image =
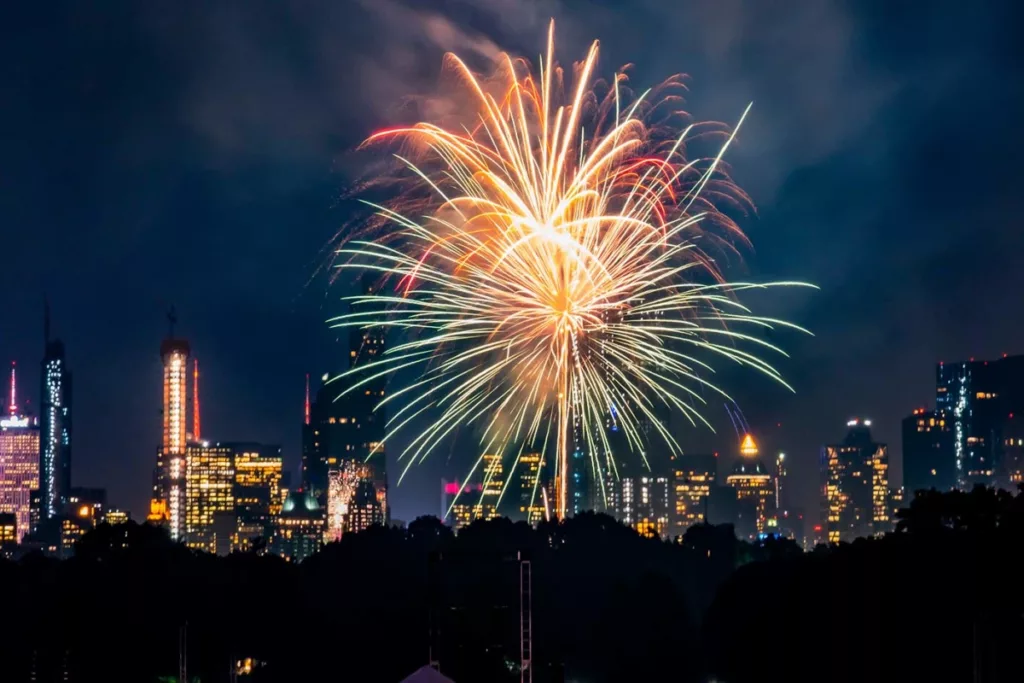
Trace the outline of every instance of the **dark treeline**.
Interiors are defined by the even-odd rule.
[[[542,524],[538,529],[505,520],[478,522],[455,536],[434,518],[416,519],[407,530],[374,528],[330,545],[299,566],[255,553],[218,558],[171,543],[163,531],[144,525],[101,526],[81,539],[73,559],[59,562],[32,555],[17,563],[0,561],[2,681],[47,680],[51,672],[68,672],[70,681],[152,681],[177,674],[180,626],[187,622],[189,678],[209,683],[228,681],[231,661],[249,656],[268,664],[255,670],[250,681],[344,681],[396,683],[427,662],[432,648],[444,673],[458,683],[518,681],[519,558],[529,558],[533,571],[534,681],[630,682],[635,681],[1021,681],[1020,669],[1012,666],[1024,634],[1021,558],[1024,551],[1024,498],[978,488],[973,493],[921,494],[902,515],[896,534],[802,554],[793,542],[772,540],[756,546],[737,541],[729,527],[696,526],[679,545],[642,538],[604,515],[582,514],[562,524]]]

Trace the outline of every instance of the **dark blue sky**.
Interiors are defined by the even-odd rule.
[[[541,50],[547,17],[557,18],[561,61],[578,58],[591,38],[601,39],[603,72],[633,61],[635,82],[650,85],[679,70],[693,77],[689,108],[697,117],[735,121],[750,100],[755,108],[729,161],[760,212],[743,225],[756,247],[737,274],[756,279],[803,279],[821,285],[821,292],[777,295],[757,304],[811,328],[816,337],[780,336],[793,358],[780,366],[798,392],[792,396],[748,373],[725,377],[754,428],[791,454],[799,486],[811,506],[817,447],[841,436],[848,416],[867,415],[898,454],[899,418],[932,398],[934,361],[1023,351],[1021,309],[1024,121],[1022,13],[1016,2],[801,1],[782,3],[735,0],[600,3],[491,0],[476,2],[321,1],[317,2],[11,3],[0,27],[0,225],[2,229],[0,355],[23,366],[22,389],[37,401],[43,293],[50,294],[55,331],[65,340],[75,376],[74,481],[108,487],[113,504],[143,513],[159,434],[159,342],[166,329],[163,312],[171,302],[203,368],[204,428],[210,438],[280,442],[293,469],[298,463],[303,373],[318,374],[343,362],[344,349],[322,322],[341,308],[318,269],[323,247],[349,217],[344,196],[359,167],[350,150],[368,133],[391,119],[403,96],[433,87],[445,48],[485,59],[498,47],[531,57]],[[398,519],[436,511],[442,462],[420,468],[393,496]],[[690,450],[734,448],[724,410],[712,411],[720,434],[684,433],[680,439]]]

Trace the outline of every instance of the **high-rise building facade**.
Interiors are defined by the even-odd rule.
[[[15,514],[11,513],[0,513],[0,547],[7,545],[12,545],[18,543],[17,526],[17,519]]]
[[[6,415],[0,418],[0,513],[14,514],[17,522],[17,534],[19,541],[32,530],[33,506],[33,495],[38,498],[40,438],[38,419],[22,413],[18,410],[16,370],[12,362]]]
[[[353,533],[365,530],[371,526],[385,524],[382,508],[373,478],[373,470],[368,464],[346,459],[339,467],[331,469],[328,473],[328,483],[325,542],[339,541],[345,533]]]
[[[71,374],[68,368],[63,343],[58,339],[50,339],[49,309],[47,305],[44,315],[44,356],[42,362],[42,371],[39,466],[40,476],[40,516],[42,520],[49,520],[60,514],[67,501],[71,484],[71,438],[72,428],[71,401]]]
[[[104,518],[107,507],[107,494],[105,489],[92,487],[74,487],[69,490],[65,504],[61,512],[66,516],[86,521],[90,527],[98,523]]]
[[[160,352],[163,367],[162,380],[162,441],[157,453],[157,462],[154,471],[153,492],[148,520],[157,523],[167,523],[172,539],[183,540],[185,533],[185,509],[187,426],[187,382],[190,347],[187,341],[173,337],[174,312],[169,315],[172,333],[161,343]]]
[[[234,503],[235,525],[231,542],[231,550],[248,551],[256,543],[269,541],[274,520],[281,512],[283,501],[281,491],[281,483],[283,471],[283,460],[280,447],[254,443],[224,443],[232,452],[234,472]]]
[[[939,363],[936,370],[936,413],[944,414],[952,432],[953,452],[958,488],[968,489],[975,484],[1008,486],[1008,468],[1003,456],[1004,432],[1012,415],[1024,412],[1024,356],[1005,356],[997,360]]]
[[[233,449],[228,445],[203,442],[186,445],[184,457],[184,485],[180,494],[184,502],[184,529],[181,538],[189,547],[213,553],[229,549],[235,526],[235,503],[234,494],[236,483]],[[178,490],[177,481],[173,490]]]
[[[490,504],[484,504],[484,487],[479,478],[474,477],[473,481],[462,485],[457,481],[450,481],[442,480],[441,518],[455,529],[461,529],[475,521],[492,519],[498,516],[498,512],[495,506]]]
[[[672,485],[669,476],[647,472],[642,474],[620,476],[616,479],[613,475],[608,476],[604,488],[608,505],[606,511],[622,523],[635,529],[644,536],[667,538],[670,534],[673,514],[672,501]]]
[[[294,491],[289,493],[275,522],[273,534],[270,545],[271,552],[282,557],[291,562],[300,562],[318,551],[324,539],[325,516],[323,511],[312,494],[304,491]]]
[[[490,511],[487,515],[488,518],[498,515],[498,504],[505,485],[502,454],[484,454],[481,458],[480,468],[483,474],[482,481],[483,486],[480,503],[484,509]]]
[[[539,452],[523,452],[519,457],[518,468],[518,480],[519,516],[531,524],[535,524],[546,518],[546,510],[545,503],[546,497],[545,482],[542,475],[544,463],[543,454]]]
[[[345,522],[345,533],[356,533],[367,529],[372,526],[379,526],[385,523],[383,511],[379,502],[373,480],[369,476],[358,480],[357,484],[348,504]]]
[[[759,455],[759,448],[751,435],[746,433],[740,445],[740,456],[726,480],[727,485],[735,490],[738,513],[737,534],[743,536],[751,536],[768,533],[775,517],[776,480]]]
[[[853,419],[849,421],[847,434],[842,443],[824,446],[823,459],[826,469],[827,540],[832,543],[881,534],[889,530],[891,523],[891,505],[889,489],[889,467],[887,446],[873,441],[870,429],[870,420]]]
[[[353,373],[335,381],[326,375],[313,403],[309,404],[303,429],[302,459],[303,487],[326,505],[329,470],[338,469],[346,460],[366,464],[370,467],[376,497],[385,517],[389,519],[388,482],[384,441],[386,414],[379,404],[385,397],[387,376],[374,377],[375,372],[361,372],[361,368],[379,359],[385,349],[385,326],[371,325],[350,330],[348,371]],[[378,295],[378,283],[368,275],[361,280],[361,294],[351,304],[350,312],[367,314],[368,323],[377,315],[383,315],[384,307]]]
[[[917,491],[934,489],[938,491],[948,491],[957,487],[957,471],[955,459],[953,426],[946,412],[929,411],[920,407],[902,421],[903,481],[903,487],[909,502]]]
[[[704,520],[711,491],[715,484],[717,475],[717,457],[713,454],[681,454],[671,458],[673,497],[673,525],[675,534],[683,534],[687,528]]]
[[[467,481],[461,485],[457,482],[442,481],[442,519],[448,520],[456,529],[461,528],[478,519],[492,519],[499,516],[498,505],[505,483],[503,462],[501,454],[484,454],[480,458]]]
[[[775,500],[774,502],[776,511],[785,509],[787,501],[784,498],[784,492],[788,495],[787,481],[788,471],[787,463],[785,453],[780,452],[776,455],[775,462],[774,482],[775,488]]]
[[[634,478],[635,484],[635,521],[634,526],[642,536],[666,538],[669,534],[671,509],[670,482],[668,476],[648,474]]]
[[[1020,484],[1024,483],[1024,413],[1014,413],[1005,423],[1002,435],[1002,444],[1004,464],[1008,480],[1008,490],[1015,490]]]

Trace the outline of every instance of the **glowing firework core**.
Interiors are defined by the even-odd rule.
[[[555,514],[566,516],[571,451],[585,447],[596,482],[617,468],[607,436],[609,418],[625,436],[631,450],[643,454],[648,430],[679,450],[662,417],[665,410],[676,410],[696,425],[704,392],[722,392],[706,379],[713,369],[698,353],[750,366],[782,383],[779,373],[741,344],[782,352],[759,337],[734,328],[788,324],[751,315],[733,296],[740,290],[764,285],[726,284],[708,253],[715,246],[730,252],[746,238],[712,200],[742,211],[750,202],[726,177],[719,161],[735,135],[720,125],[673,127],[685,114],[670,108],[683,84],[678,77],[628,103],[623,71],[599,93],[591,78],[599,50],[596,41],[574,72],[574,87],[565,87],[562,70],[554,64],[553,23],[545,56],[536,77],[525,62],[505,57],[492,79],[480,80],[454,54],[446,58],[473,101],[461,130],[424,122],[375,134],[367,142],[403,141],[407,146],[397,158],[414,184],[391,207],[373,205],[380,220],[391,227],[375,241],[354,239],[338,252],[346,256],[340,267],[374,269],[394,281],[395,295],[382,297],[391,310],[387,321],[359,311],[334,319],[339,326],[391,325],[410,332],[410,338],[359,370],[364,373],[346,392],[400,368],[421,367],[423,378],[383,399],[405,403],[389,420],[389,436],[428,410],[441,415],[405,448],[406,471],[459,428],[470,426],[480,432],[480,452],[514,456],[505,487],[525,449],[555,450]],[[687,160],[685,154],[692,139],[720,136],[717,156]]]

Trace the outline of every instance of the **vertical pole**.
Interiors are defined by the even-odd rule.
[[[521,675],[521,683],[532,683],[532,574],[530,561],[520,559],[520,603],[521,661],[520,665]]]
[[[440,553],[435,552],[430,555],[428,562],[428,665],[440,673],[439,656],[439,634],[438,585],[438,565],[441,558]]]

